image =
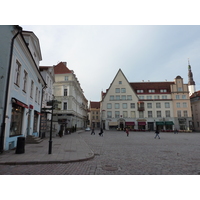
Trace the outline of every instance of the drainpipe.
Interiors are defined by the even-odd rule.
[[[5,123],[7,107],[8,98],[8,94],[10,83],[10,75],[12,64],[12,57],[13,53],[14,41],[18,35],[22,32],[22,27],[18,26],[15,27],[19,30],[18,31],[14,36],[12,39],[11,44],[10,54],[8,70],[8,74],[6,86],[5,97],[4,106],[3,121],[1,127],[0,144],[0,153],[3,153],[4,149],[4,145],[5,131]]]

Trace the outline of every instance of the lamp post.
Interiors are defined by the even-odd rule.
[[[49,145],[49,148],[48,153],[51,154],[52,152],[52,128],[53,116],[54,102],[54,101],[53,99],[50,103],[52,106],[52,110],[51,115],[52,113],[51,118],[50,134]]]

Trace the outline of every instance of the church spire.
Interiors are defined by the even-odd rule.
[[[189,95],[192,95],[195,91],[196,93],[195,85],[195,81],[193,79],[193,74],[191,70],[191,66],[188,58],[188,83]]]
[[[189,57],[188,59],[188,85],[195,85],[195,83],[193,79],[193,74],[191,70],[191,66],[189,61]]]

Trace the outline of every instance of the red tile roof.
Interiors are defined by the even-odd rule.
[[[90,108],[100,109],[100,102],[96,102],[90,101]]]
[[[155,90],[155,93],[160,93],[161,88],[162,89],[166,89],[168,91],[165,93],[171,93],[170,89],[170,85],[174,84],[174,82],[131,82],[130,84],[134,91],[137,93],[137,90],[143,90],[143,94],[149,94],[149,90]]]
[[[195,92],[189,97],[191,98],[200,97],[200,90]]]
[[[62,62],[61,62],[55,66],[54,69],[54,73],[57,74],[61,74],[72,73],[72,71],[68,69],[66,65]]]

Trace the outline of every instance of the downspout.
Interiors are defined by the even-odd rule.
[[[5,97],[4,106],[3,121],[1,127],[0,145],[0,153],[3,153],[4,149],[4,145],[5,131],[5,123],[7,107],[8,98],[8,94],[10,83],[10,75],[12,64],[12,58],[14,43],[14,41],[18,35],[22,32],[22,27],[18,26],[17,27],[18,31],[14,36],[12,39],[11,44],[10,54],[8,70],[8,74],[6,86]]]

